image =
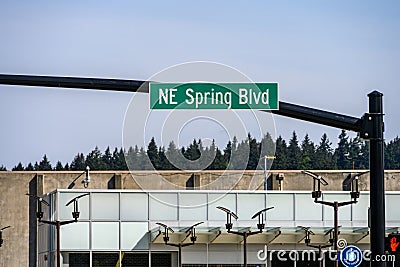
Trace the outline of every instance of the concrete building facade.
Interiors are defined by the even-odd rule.
[[[327,220],[328,213],[321,209],[323,216],[310,222],[298,221],[296,216],[300,216],[301,212],[294,212],[299,205],[298,198],[304,194],[304,201],[313,204],[310,194],[312,187],[312,179],[299,171],[270,171],[267,178],[267,187],[271,194],[262,190],[264,178],[263,171],[227,172],[210,171],[196,172],[165,171],[161,172],[91,172],[91,180],[87,189],[81,183],[82,177],[72,183],[82,172],[0,172],[0,226],[12,225],[3,234],[4,243],[0,250],[0,266],[37,266],[44,257],[44,253],[50,253],[54,249],[54,245],[48,244],[49,236],[43,238],[42,227],[36,220],[36,203],[27,197],[26,193],[41,195],[47,194],[54,195],[53,216],[61,216],[61,203],[58,197],[85,192],[91,193],[88,199],[88,218],[82,213],[82,222],[70,227],[85,223],[89,227],[86,233],[90,247],[66,249],[63,253],[76,252],[88,252],[93,265],[93,254],[98,253],[94,239],[96,228],[103,223],[118,223],[118,248],[102,250],[119,254],[137,252],[131,240],[122,239],[124,229],[131,232],[122,223],[146,223],[147,227],[139,228],[150,236],[159,230],[153,223],[162,220],[177,228],[189,226],[192,221],[186,221],[179,217],[169,220],[163,217],[151,218],[151,194],[175,194],[177,199],[186,194],[194,194],[207,199],[212,192],[226,195],[233,194],[237,196],[244,194],[251,199],[253,195],[266,199],[269,194],[283,199],[273,203],[292,203],[292,219],[284,220],[272,220],[268,227],[285,227],[283,221],[290,224],[288,232],[295,231],[296,224],[301,222],[316,227],[315,232],[321,232],[332,223]],[[92,210],[96,205],[96,194],[117,194],[118,200],[113,209],[121,210],[125,193],[134,194],[145,194],[149,206],[147,210],[148,218],[142,221],[134,219],[125,221],[120,217],[104,221],[95,217]],[[387,227],[398,227],[400,219],[396,219],[400,212],[388,206],[389,203],[398,202],[400,187],[400,171],[385,171],[386,189],[390,199],[387,202]],[[315,171],[328,181],[329,185],[322,191],[333,191],[325,195],[336,195],[345,198],[348,194],[342,182],[355,171],[348,171]],[[176,257],[173,250],[166,248],[159,239],[150,240],[147,249],[138,251],[151,260],[151,251],[157,251],[164,256],[165,252],[172,252],[171,261]],[[205,252],[213,248],[219,249],[227,245],[234,251],[240,251],[241,244],[226,243],[214,244],[200,243],[196,246],[190,247],[187,252],[197,248],[203,258]],[[347,231],[353,231],[356,227],[365,228],[367,222],[364,217],[361,221],[353,216],[357,211],[350,208],[347,214],[350,219]],[[204,228],[200,233],[203,239],[205,229],[224,226],[222,219],[211,220],[206,216]],[[360,176],[360,190],[369,191],[369,173]],[[238,227],[255,225],[253,221],[238,221]],[[236,209],[241,219],[248,217],[245,210]],[[251,200],[249,205],[267,204],[266,200],[260,202]],[[145,208],[132,206],[134,210],[144,212]],[[127,243],[133,246],[130,250],[121,245]],[[215,216],[208,213],[211,209],[207,201],[207,216]],[[365,215],[365,200],[360,214]],[[368,192],[363,192],[361,198],[367,198]],[[48,265],[52,258],[49,254],[46,261]],[[366,248],[368,236],[362,241]],[[209,260],[213,257],[209,253],[208,263],[217,262]],[[137,203],[136,199],[128,203]],[[188,264],[196,264],[191,261],[187,261]],[[177,205],[178,213],[181,206]],[[273,212],[287,208],[277,209]],[[103,231],[101,227],[96,230]]]

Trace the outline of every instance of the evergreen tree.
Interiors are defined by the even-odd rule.
[[[166,169],[173,170],[177,169],[177,166],[175,165],[179,164],[179,151],[173,141],[171,141],[168,146],[167,150],[165,153],[167,161],[168,161]]]
[[[324,133],[321,138],[321,140],[316,150],[314,164],[314,169],[325,170],[330,169],[334,169],[335,166],[333,158],[333,150],[331,147],[331,143],[328,138],[326,134],[327,133]]]
[[[246,138],[246,139],[237,144],[237,148],[233,158],[232,158],[235,169],[244,170],[242,169],[247,169],[248,167],[250,155],[250,149],[249,138]]]
[[[288,155],[288,169],[290,169],[295,170],[300,168],[301,151],[298,142],[297,135],[295,131],[293,131],[292,136],[292,137],[289,141],[288,152],[287,157]]]
[[[138,148],[136,144],[135,148],[131,147],[129,147],[126,157],[126,162],[130,170],[136,170],[138,167]],[[110,154],[111,155],[110,158],[110,170],[112,167],[112,155]]]
[[[236,152],[238,143],[238,141],[236,136],[234,136],[232,142],[232,152]]]
[[[258,144],[256,139],[252,137],[251,137],[250,133],[248,133],[247,142],[249,145],[249,156],[248,163],[246,169],[251,170],[255,170],[257,169],[260,158],[260,153]]]
[[[363,160],[362,143],[358,137],[352,138],[349,144],[349,149],[348,156],[345,158],[349,161],[351,168],[357,169],[361,169],[360,168],[361,163]]]
[[[25,167],[25,171],[34,171],[34,165],[33,167],[32,163],[30,163]]]
[[[24,168],[21,162],[20,161],[17,165],[12,168],[12,171],[24,171]]]
[[[112,162],[113,170],[126,170],[128,169],[125,161],[125,157],[123,149],[121,147],[119,151],[118,148],[115,148],[115,149],[112,156]]]
[[[286,141],[280,136],[279,136],[276,141],[276,148],[275,157],[276,157],[272,165],[272,169],[277,170],[283,170],[287,169],[288,163],[288,158],[287,160],[288,154]]]
[[[350,153],[350,148],[347,134],[345,130],[342,130],[340,135],[339,136],[339,142],[334,154],[336,162],[336,165],[338,169],[351,169],[351,163],[346,157],[347,153]]]
[[[315,146],[313,142],[310,139],[308,134],[306,134],[302,142],[301,147],[301,156],[300,169],[304,170],[308,170],[313,169],[313,165],[315,150]]]
[[[52,169],[51,163],[50,162],[47,158],[46,153],[43,157],[42,161],[39,162],[38,169],[36,170],[45,171],[51,171]]]
[[[222,170],[226,169],[225,161],[221,151],[220,149],[216,148],[215,152],[215,156],[210,168],[212,170]]]
[[[70,169],[70,167],[68,163],[66,163],[64,167],[65,172],[66,171],[69,171]]]
[[[7,171],[7,169],[4,165],[0,165],[0,171]]]
[[[385,168],[388,169],[399,169],[400,167],[400,138],[396,136],[396,138],[385,145]]]
[[[160,169],[160,161],[158,148],[155,141],[154,137],[152,137],[151,140],[148,145],[147,154],[150,161],[154,169]]]
[[[56,171],[63,171],[64,169],[64,168],[61,162],[59,161],[57,161],[55,168]]]
[[[85,165],[90,167],[91,170],[103,170],[107,168],[103,162],[103,157],[101,152],[97,146],[96,146],[94,150],[93,150],[86,156]]]
[[[200,153],[199,145],[196,140],[195,138],[193,141],[188,147],[185,152],[185,157],[191,161],[194,161],[200,158],[201,154]]]
[[[112,155],[109,146],[108,146],[105,151],[103,155],[102,156],[102,162],[103,170],[111,170],[112,162]]]
[[[259,142],[249,134],[246,139],[239,142],[235,136],[222,151],[216,146],[214,139],[210,146],[204,147],[200,139],[194,139],[190,146],[178,148],[171,140],[167,149],[157,146],[153,137],[150,141],[146,150],[142,147],[129,148],[127,153],[121,148],[116,148],[112,154],[108,146],[103,155],[97,147],[85,157],[83,153],[77,153],[70,165],[66,163],[64,167],[59,160],[53,170],[84,170],[88,164],[92,170],[127,170],[126,159],[129,164],[130,169],[145,170],[152,170],[152,165],[159,170],[176,170],[178,165],[180,169],[187,170],[205,168],[210,170],[235,169],[256,169],[264,166],[264,155],[273,156],[274,146],[276,158],[273,162],[272,169],[351,169],[353,160],[356,169],[367,169],[369,165],[369,145],[358,138],[349,139],[345,131],[341,131],[337,148],[333,150],[327,135],[323,134],[319,144],[315,145],[306,134],[300,146],[295,132],[294,131],[288,146],[285,140],[280,136],[274,141],[268,132]],[[400,169],[400,137],[396,138],[385,144],[385,169]],[[24,168],[21,162],[12,168],[13,171],[45,171],[52,170],[51,164],[45,154],[40,162],[30,163]],[[5,171],[5,167],[1,164],[0,171]],[[201,156],[202,162],[196,162]],[[206,161],[210,166],[204,166]],[[347,159],[347,155],[352,160]],[[267,163],[272,164],[272,160]]]
[[[82,171],[86,169],[85,158],[83,154],[84,153],[78,153],[74,158],[70,166],[70,170],[80,170]]]
[[[362,169],[369,169],[369,154],[370,156],[369,149],[369,143],[365,142],[363,142],[361,146],[361,152],[362,154],[360,158],[359,168]]]
[[[259,146],[260,153],[259,166],[262,168],[264,168],[264,163],[265,165],[264,158],[266,156],[272,157],[276,155],[275,154],[276,150],[275,143],[272,138],[272,137],[268,132],[262,139]],[[267,160],[267,169],[271,169],[271,165],[273,164],[273,160]]]
[[[165,153],[165,149],[164,147],[160,147],[158,151],[159,162],[159,166],[158,169],[161,170],[170,170],[172,169],[170,165],[169,166],[169,162],[166,157]]]
[[[223,151],[224,153],[223,157],[224,159],[224,165],[227,166],[228,169],[232,169],[233,166],[230,161],[231,160],[232,148],[232,142],[230,141],[229,140],[226,146]]]
[[[210,146],[211,147],[207,147],[204,152],[204,157],[206,161],[206,162],[210,162],[209,166],[207,166],[206,170],[215,170],[216,164],[218,164],[216,157],[217,152],[217,148],[215,144],[215,140],[213,140]]]

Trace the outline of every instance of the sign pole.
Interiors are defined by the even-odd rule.
[[[371,234],[371,255],[372,259],[371,266],[377,267],[386,266],[386,263],[381,261],[374,261],[376,256],[385,254],[384,240],[385,236],[385,205],[384,172],[384,138],[383,133],[384,129],[383,118],[383,109],[382,100],[383,94],[375,91],[368,95],[369,99],[369,114],[368,120],[372,121],[372,129],[370,139],[370,199],[371,221],[371,226],[370,230]]]

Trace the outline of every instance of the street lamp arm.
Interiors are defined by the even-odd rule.
[[[74,219],[75,220],[61,221],[60,224],[61,226],[64,225],[72,223],[74,223],[78,222],[76,218],[76,220]]]
[[[181,244],[181,247],[185,247],[193,245],[195,245],[195,242],[193,242],[189,243]]]
[[[39,222],[51,225],[57,225],[57,221],[53,221],[43,220],[38,220]]]
[[[352,204],[355,204],[359,201],[355,200],[351,200],[353,201],[341,202],[339,202],[338,205],[339,207],[348,205]]]
[[[244,232],[234,231],[228,229],[227,233],[233,234],[237,235],[244,236],[245,233]]]
[[[330,202],[318,200],[314,200],[315,203],[317,203],[333,207],[335,206],[335,203],[334,202]]]

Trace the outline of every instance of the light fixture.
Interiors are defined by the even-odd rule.
[[[195,227],[203,223],[205,222],[199,222],[189,227],[185,230],[186,237],[185,239],[190,236],[191,243],[181,243],[184,241],[182,241],[178,243],[169,243],[169,233],[174,233],[174,230],[165,224],[159,222],[155,223],[163,228],[164,228],[163,235],[163,240],[165,244],[170,246],[177,247],[178,249],[179,267],[183,266],[182,265],[182,247],[191,246],[189,245],[194,245],[197,239]]]
[[[297,226],[297,227],[302,229],[305,233],[305,242],[306,246],[316,248],[318,248],[319,255],[318,259],[319,263],[319,266],[322,267],[323,266],[323,262],[322,249],[325,248],[331,247],[333,244],[332,233],[334,232],[334,228],[330,229],[325,235],[330,235],[329,244],[324,244],[326,245],[320,244],[311,244],[311,240],[310,235],[315,235],[315,233],[311,230],[309,229],[312,227]]]
[[[82,182],[85,188],[87,188],[90,182],[90,173],[89,175],[90,168],[91,167],[87,166],[85,172],[85,178]]]
[[[72,217],[76,220],[74,221],[78,221],[80,213],[78,209],[78,200],[83,197],[87,195],[89,195],[89,193],[85,193],[85,194],[80,195],[74,198],[67,203],[66,206],[68,206],[72,203],[74,203],[74,209],[72,213]]]
[[[90,182],[90,173],[89,175],[90,167],[88,166],[87,165],[86,169],[75,178],[68,187],[68,189],[70,189],[74,188],[75,184],[76,181],[84,174],[85,174],[85,178],[83,179],[81,183],[83,184],[84,188],[87,188]]]
[[[270,208],[266,208],[259,211],[253,215],[251,219],[256,219],[254,218],[258,217],[258,221],[257,228],[261,231],[265,228],[264,219],[264,212],[268,211],[269,210],[275,208],[273,207],[268,207]]]
[[[350,179],[349,184],[351,181],[352,190],[350,193],[352,200],[343,202],[336,201],[332,202],[317,199],[322,196],[322,192],[320,190],[320,184],[327,185],[328,183],[320,176],[316,174],[309,171],[301,171],[310,176],[314,179],[314,186],[312,194],[312,198],[314,198],[314,202],[324,205],[332,207],[334,210],[334,225],[332,235],[334,251],[338,252],[338,244],[337,244],[339,232],[338,220],[338,216],[339,208],[344,206],[353,204],[357,203],[357,200],[359,196],[358,185],[358,177],[356,180],[357,175],[354,176],[353,179]],[[338,267],[338,257],[335,262],[335,266]],[[318,188],[316,191],[316,180],[318,183]]]
[[[255,213],[252,217],[254,220],[257,216],[258,218],[257,231],[252,232],[251,230],[241,231],[232,231],[233,226],[232,221],[232,217],[234,217],[237,221],[238,217],[233,211],[221,206],[218,206],[217,209],[219,209],[223,211],[227,214],[227,218],[226,223],[225,225],[228,233],[238,235],[243,237],[243,255],[244,267],[247,267],[247,237],[250,236],[262,233],[265,226],[264,221],[264,217],[263,213],[269,210],[274,208],[275,207],[271,207],[265,208]]]
[[[227,213],[227,218],[225,226],[228,231],[228,232],[233,228],[232,217],[234,217],[237,221],[238,217],[235,213],[224,207],[220,206],[218,206],[217,209],[219,209]]]
[[[87,195],[90,193],[86,193],[78,196],[69,201],[66,205],[67,206],[71,204],[72,203],[74,203],[74,211],[72,212],[73,220],[59,221],[60,220],[53,221],[47,220],[43,220],[44,214],[43,210],[42,209],[42,203],[43,203],[48,206],[50,206],[48,202],[47,202],[41,197],[37,196],[33,194],[29,194],[27,193],[26,195],[37,200],[37,209],[36,216],[39,222],[55,226],[56,227],[56,231],[57,253],[57,267],[61,267],[61,263],[60,240],[60,230],[61,226],[69,224],[78,222],[79,215],[80,213],[78,209],[78,199]]]
[[[328,184],[328,183],[323,177],[312,172],[310,171],[304,170],[301,172],[312,177],[313,179],[313,188],[312,197],[316,200],[322,197],[321,187],[321,183],[323,186],[327,186]]]
[[[49,206],[51,205],[41,197],[39,197],[33,194],[26,193],[27,196],[31,197],[36,199],[37,203],[37,207],[36,216],[39,222],[42,222],[42,219],[44,215],[44,213],[42,209],[42,204],[46,204],[44,205]]]

